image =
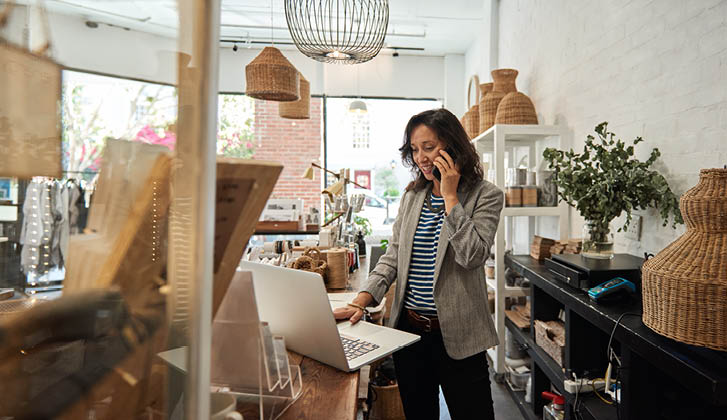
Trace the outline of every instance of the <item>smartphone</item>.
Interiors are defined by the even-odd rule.
[[[445,153],[446,151],[455,163],[456,163],[456,158],[454,154],[452,149],[448,146],[449,147],[445,148]],[[438,168],[435,166],[433,173],[434,177],[438,180],[441,181],[441,174]],[[442,156],[441,153],[440,156]]]

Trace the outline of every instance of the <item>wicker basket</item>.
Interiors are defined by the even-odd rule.
[[[485,99],[484,104],[485,108],[484,113],[485,120],[482,125],[483,130],[489,129],[495,122],[498,106],[507,93],[516,92],[515,79],[519,71],[512,69],[498,69],[491,72],[494,82],[492,92],[488,93]]]
[[[310,119],[310,84],[300,73],[300,99],[293,102],[279,102],[279,116],[283,118],[292,119]]]
[[[397,384],[394,385],[380,386],[371,385],[376,397],[372,404],[369,419],[372,420],[406,420]]]
[[[479,113],[480,90],[479,87],[479,79],[477,75],[474,75],[470,78],[467,93],[468,109],[463,118],[465,131],[471,139],[480,134]],[[471,105],[472,87],[474,82],[475,89],[475,98],[474,105]]]
[[[332,289],[342,289],[346,288],[348,280],[348,250],[344,248],[331,248],[325,252],[328,265],[327,288]]]
[[[290,102],[299,100],[299,73],[295,67],[287,60],[279,50],[273,47],[265,47],[262,52],[245,67],[246,75],[246,95],[255,98],[265,100]]]
[[[316,247],[306,247],[302,255],[295,260],[291,266],[291,268],[306,271],[318,273],[323,278],[324,282],[327,282],[328,268],[327,262],[321,258],[321,251]]]
[[[658,333],[681,342],[727,352],[727,169],[702,169],[699,183],[680,198],[680,209],[688,229],[683,235],[645,263],[642,268],[643,323]]]
[[[540,320],[535,320],[535,332],[536,344],[541,347],[544,351],[552,357],[559,366],[564,367],[565,343],[565,333],[563,323],[560,321],[549,321],[545,322]]]
[[[492,92],[494,83],[490,82],[491,83],[485,83],[480,85],[481,96],[479,104],[479,120],[480,128],[479,126],[480,133],[485,131],[490,127],[486,127],[486,123],[485,108],[486,110],[485,101],[487,95]]]
[[[531,124],[538,124],[536,111],[532,102],[528,96],[520,92],[510,92],[504,96],[498,105],[497,111],[495,119],[495,124],[518,124],[522,125]]]

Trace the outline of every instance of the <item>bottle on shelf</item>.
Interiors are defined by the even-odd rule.
[[[543,407],[543,420],[564,420],[565,416],[564,411],[565,400],[563,396],[552,393],[547,391],[543,391],[542,396],[543,398],[551,401],[551,403]]]

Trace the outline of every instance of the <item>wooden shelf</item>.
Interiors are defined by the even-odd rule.
[[[256,235],[318,235],[320,231],[261,231],[257,231],[257,230],[253,233]]]

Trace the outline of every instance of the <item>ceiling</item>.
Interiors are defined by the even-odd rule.
[[[390,0],[390,17],[385,46],[397,50],[400,54],[443,55],[449,53],[464,53],[478,34],[483,20],[483,0]],[[53,12],[82,17],[86,20],[175,38],[178,28],[178,0],[45,0],[48,9]],[[284,0],[222,0],[221,39],[261,45],[269,43],[271,38],[271,4],[273,28],[272,36],[277,43],[291,42],[285,18]],[[231,41],[223,46],[232,47]]]

